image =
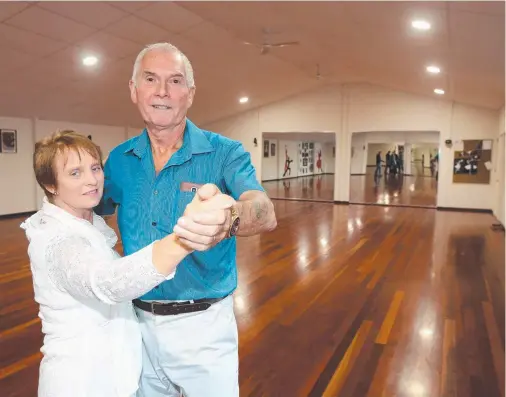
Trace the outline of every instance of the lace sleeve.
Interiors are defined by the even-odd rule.
[[[173,273],[167,277],[157,271],[152,262],[152,244],[131,255],[116,259],[105,260],[95,253],[88,240],[79,236],[72,236],[54,241],[48,245],[46,255],[50,277],[57,286],[65,290],[73,296],[93,298],[109,304],[131,300],[144,294],[165,280],[175,277]]]

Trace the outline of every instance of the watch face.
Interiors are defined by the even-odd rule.
[[[240,223],[240,218],[236,218],[232,224],[230,230],[230,236],[235,236],[238,230]]]

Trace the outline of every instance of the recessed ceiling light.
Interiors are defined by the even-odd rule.
[[[434,93],[439,94],[437,95],[442,95],[446,92],[442,89],[440,89],[436,88],[435,90],[434,88]]]
[[[412,27],[418,30],[428,30],[431,28],[431,24],[428,22],[424,20],[413,20],[411,26],[412,24]]]
[[[239,102],[243,104],[243,103],[247,103],[249,100],[249,98],[247,97],[241,97],[239,100]]]
[[[426,68],[427,72],[434,74],[436,74],[440,73],[440,68],[436,66],[431,65]]]
[[[85,56],[82,61],[84,66],[93,66],[97,64],[98,62],[98,58],[94,56]]]

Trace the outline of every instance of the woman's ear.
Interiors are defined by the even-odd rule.
[[[46,190],[53,195],[57,196],[56,195],[58,194],[56,189],[55,186],[45,186]]]

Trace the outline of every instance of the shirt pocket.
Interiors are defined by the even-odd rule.
[[[194,199],[196,192],[194,191],[178,191],[177,200],[177,207],[175,223],[177,223],[177,219],[182,216],[188,204],[190,204],[193,199]]]

